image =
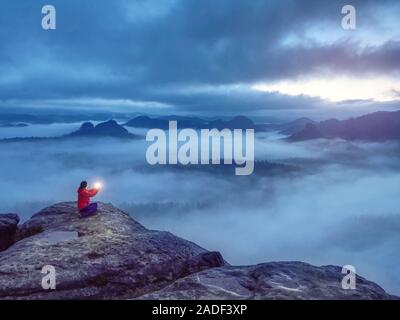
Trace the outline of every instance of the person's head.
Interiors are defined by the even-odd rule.
[[[82,181],[80,184],[79,190],[80,189],[86,189],[87,187],[87,181]]]

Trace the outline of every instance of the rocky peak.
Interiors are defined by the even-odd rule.
[[[6,250],[0,253],[0,298],[49,299],[76,299],[93,298],[97,299],[114,298],[132,298],[161,288],[179,278],[207,268],[221,266],[224,262],[220,254],[207,251],[193,243],[182,239],[166,232],[148,230],[125,213],[109,204],[99,203],[99,215],[84,219],[79,218],[75,201],[57,204],[42,210],[21,226],[18,232],[20,240]],[[57,279],[57,290],[44,291],[41,287],[41,270],[46,264],[56,267]]]
[[[32,216],[32,218],[17,228],[19,218],[15,215],[0,215],[0,242],[7,240],[6,250],[0,252],[0,299],[203,299],[396,299],[376,284],[357,275],[357,290],[344,290],[341,286],[342,275],[340,267],[332,266],[317,267],[301,262],[273,262],[250,266],[231,266],[225,262],[220,253],[207,251],[194,243],[180,238],[168,232],[149,230],[133,219],[126,213],[109,204],[99,203],[98,215],[90,218],[80,219],[75,202],[62,202],[44,209]],[[42,267],[52,265],[56,271],[56,290],[44,290],[41,285],[43,276]]]
[[[118,124],[115,120],[111,120],[104,122],[100,123],[95,126],[90,122],[86,122],[81,125],[80,129],[68,135],[70,137],[77,137],[75,136],[84,137],[105,137],[128,138],[133,138],[134,136],[133,134],[129,133],[129,131],[122,126]]]
[[[342,268],[335,266],[326,266],[318,267],[302,262],[272,262],[249,266],[225,266],[206,270],[189,275],[177,281],[162,289],[140,297],[140,299],[152,300],[177,299],[198,299],[217,300],[221,299],[232,300],[277,300],[281,299],[298,300],[344,300],[369,299],[373,300],[392,299],[397,298],[388,294],[379,286],[357,275],[356,290],[344,290],[341,285],[343,277]]]

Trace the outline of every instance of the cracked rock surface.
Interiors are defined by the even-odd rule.
[[[43,209],[22,225],[17,227],[19,220],[17,215],[0,215],[0,244],[6,244],[0,250],[0,299],[397,299],[375,284],[357,275],[356,290],[343,290],[341,284],[343,276],[341,268],[334,266],[317,267],[301,262],[273,262],[250,266],[229,266],[218,252],[210,252],[192,242],[185,240],[167,232],[149,230],[134,220],[126,213],[109,204],[99,203],[99,211],[97,216],[80,220],[75,202],[63,202]],[[52,265],[56,271],[56,290],[46,290],[42,289],[42,267]]]
[[[141,299],[209,299],[213,300],[224,299],[234,300],[239,299],[308,299],[338,300],[371,299],[375,300],[386,299],[395,299],[395,297],[388,294],[376,284],[358,276],[356,280],[356,290],[346,290],[342,288],[341,283],[344,275],[340,273],[342,268],[335,266],[327,266],[317,267],[301,262],[273,262],[250,266],[225,266],[202,271],[185,277],[158,291],[142,296]]]
[[[6,250],[0,253],[0,298],[5,299],[119,299],[135,297],[159,289],[188,274],[225,264],[219,253],[209,252],[195,244],[165,232],[148,230],[124,212],[108,204],[99,203],[99,212],[97,216],[84,219],[79,218],[75,201],[57,204],[42,210],[21,226],[17,232],[20,240]],[[44,275],[40,272],[45,265],[53,265],[56,270],[56,290],[43,290],[41,284]]]

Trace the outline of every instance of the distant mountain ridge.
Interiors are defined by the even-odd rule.
[[[195,129],[216,129],[220,130],[225,129],[253,129],[260,132],[269,131],[278,131],[283,134],[288,135],[301,131],[309,123],[314,123],[314,121],[307,118],[301,118],[293,121],[281,123],[256,123],[248,117],[240,115],[234,117],[228,120],[219,118],[212,120],[208,120],[193,116],[179,116],[175,115],[159,116],[151,116],[140,114],[120,125],[114,120],[105,121],[100,127],[95,126],[89,121],[96,121],[104,115],[97,115],[92,120],[86,121],[78,131],[66,135],[69,136],[107,136],[128,137],[129,132],[122,127],[142,128],[149,129],[156,128],[168,130],[169,126],[169,121],[177,121],[178,129],[190,128]],[[56,122],[62,122],[62,115],[52,116],[48,120],[43,116],[38,117],[27,115],[0,114],[0,127],[22,127],[37,123],[48,124]],[[78,121],[77,117],[67,117],[66,122]],[[26,123],[22,122],[15,122],[16,119],[26,121]],[[28,139],[35,139],[38,137],[31,137]],[[14,138],[18,140],[23,138]]]
[[[1,141],[13,142],[14,141],[32,141],[50,139],[60,139],[80,137],[103,137],[126,138],[137,138],[138,136],[129,132],[124,126],[130,127],[151,129],[156,128],[167,130],[169,127],[169,121],[176,120],[178,124],[178,129],[188,128],[197,129],[250,129],[260,132],[275,131],[288,136],[287,140],[292,142],[323,138],[328,139],[334,139],[376,141],[396,140],[400,139],[400,111],[381,111],[346,120],[329,119],[318,123],[308,118],[300,118],[290,122],[275,124],[257,124],[250,119],[244,116],[237,116],[229,120],[220,119],[212,120],[206,120],[194,117],[170,116],[152,118],[144,115],[138,116],[122,125],[113,120],[109,120],[95,125],[90,122],[84,122],[78,130],[63,136],[42,138],[36,137],[22,137],[3,139]]]
[[[291,135],[298,132],[302,131],[308,124],[313,124],[316,122],[306,117],[304,117],[288,122],[280,123],[262,124],[258,125],[259,130],[262,131],[277,131],[282,134],[287,135]]]
[[[57,140],[67,139],[82,138],[105,138],[107,137],[123,139],[135,139],[139,137],[139,136],[131,133],[125,128],[114,120],[108,120],[108,121],[100,123],[96,125],[90,122],[85,122],[81,125],[79,129],[66,135],[49,137],[20,137],[0,139],[0,142],[8,143],[9,142],[17,142],[21,141],[30,142],[40,141]]]
[[[169,121],[176,120],[179,128],[206,129],[213,129],[213,128],[221,130],[226,128],[229,129],[256,129],[257,125],[250,119],[244,116],[237,116],[229,120],[218,119],[210,121],[204,120],[200,118],[190,117],[176,117],[178,116],[160,117],[152,118],[148,116],[139,116],[125,123],[124,125],[129,127],[144,128],[150,128],[169,129]]]
[[[80,129],[67,135],[67,136],[72,137],[77,137],[75,136],[84,137],[108,137],[127,138],[131,138],[136,135],[131,134],[127,129],[120,125],[114,120],[110,120],[105,122],[100,123],[95,126],[90,122],[86,122],[81,125]]]
[[[333,139],[338,138],[346,140],[354,140],[375,141],[375,142],[400,139],[400,111],[395,111],[391,112],[387,111],[380,111],[373,113],[367,114],[359,117],[341,121],[336,119],[332,119],[316,123],[308,123],[304,129],[299,132],[293,134],[287,139],[290,141],[300,141],[323,138],[328,139]]]

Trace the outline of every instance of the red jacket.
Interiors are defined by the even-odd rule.
[[[77,190],[78,194],[78,209],[81,210],[88,206],[90,203],[90,197],[94,197],[98,192],[100,190],[96,189],[79,189]]]

